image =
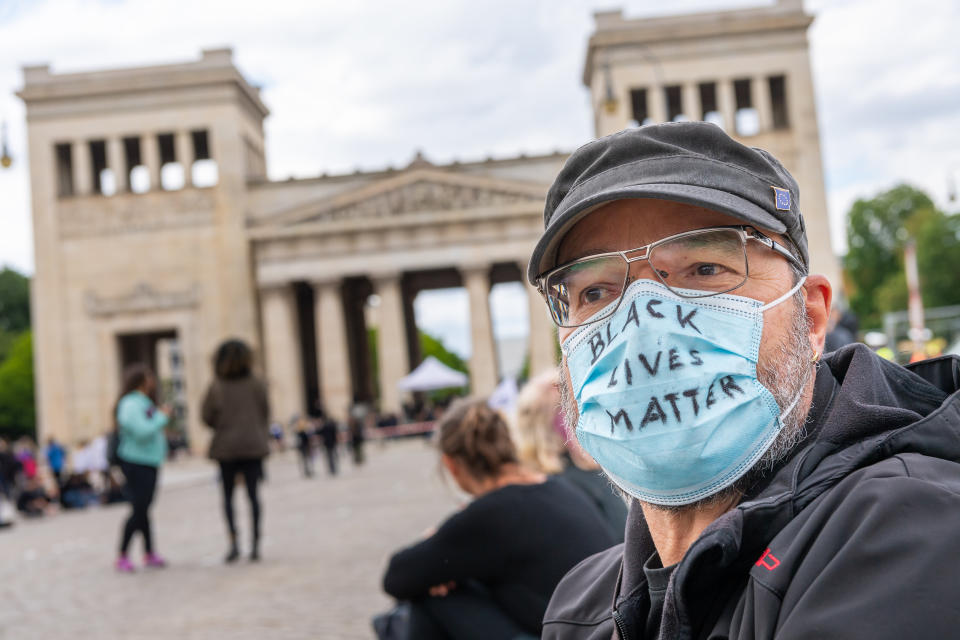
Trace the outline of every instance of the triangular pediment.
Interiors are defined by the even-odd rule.
[[[548,185],[512,180],[459,174],[433,169],[414,169],[334,196],[305,203],[262,220],[258,225],[280,228],[366,219],[386,218],[425,213],[501,207],[525,203],[543,205]]]

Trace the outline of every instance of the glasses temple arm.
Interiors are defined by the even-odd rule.
[[[767,246],[767,247],[783,256],[805,273],[807,272],[807,268],[784,246],[751,227],[749,236]]]

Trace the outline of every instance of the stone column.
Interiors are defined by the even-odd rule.
[[[666,95],[663,85],[657,84],[652,84],[648,90],[648,102],[649,116],[654,123],[662,123],[667,121],[667,114]]]
[[[469,364],[471,381],[471,390],[474,395],[484,396],[490,394],[498,384],[498,373],[497,360],[489,302],[490,287],[488,266],[467,268],[462,271],[465,287],[468,294],[470,306],[470,320],[472,351]]]
[[[87,140],[75,140],[72,144],[73,178],[74,190],[74,195],[90,195],[93,191],[93,182],[91,156],[90,148]]]
[[[263,337],[263,357],[271,406],[271,418],[286,424],[294,414],[304,414],[305,408],[303,372],[300,353],[301,347],[297,322],[296,301],[292,285],[284,284],[263,288],[260,292],[260,300]]]
[[[692,121],[697,121],[702,120],[703,115],[700,102],[699,90],[696,83],[686,83],[682,85],[682,112]]]
[[[175,133],[175,157],[177,161],[183,169],[184,183],[184,188],[192,186],[192,175],[193,153],[191,132],[187,131],[179,131]]]
[[[528,294],[529,306],[529,326],[528,349],[530,364],[529,369],[531,378],[538,374],[556,367],[556,344],[557,338],[555,325],[550,316],[544,299],[536,288],[530,285],[524,277],[524,284]]]
[[[716,84],[717,88],[717,96],[718,108],[722,116],[724,125],[724,130],[731,136],[736,135],[736,103],[732,79],[726,78],[717,80]]]
[[[116,193],[121,193],[129,191],[127,168],[125,165],[123,142],[122,138],[109,138],[106,143],[107,161],[107,166],[113,172]]]
[[[758,133],[763,133],[772,130],[773,126],[772,121],[772,105],[769,88],[769,84],[765,76],[756,76],[751,79],[751,95],[753,106],[756,110],[758,115]]]
[[[162,189],[161,176],[161,170],[158,141],[155,133],[147,133],[141,137],[141,160],[143,165],[147,167],[150,179],[150,190],[158,190]]]
[[[395,413],[402,416],[402,405],[403,395],[397,388],[398,381],[410,372],[403,302],[399,274],[372,276],[374,291],[381,299],[378,311],[378,358],[380,407],[381,413]]]
[[[317,341],[320,396],[324,411],[336,420],[345,421],[352,402],[351,378],[344,310],[341,292],[341,280],[314,282],[316,335]]]

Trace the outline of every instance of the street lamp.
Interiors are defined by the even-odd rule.
[[[8,149],[7,140],[7,126],[5,120],[0,126],[0,167],[7,169],[12,165],[13,161]]]

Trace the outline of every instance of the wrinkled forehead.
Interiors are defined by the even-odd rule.
[[[648,199],[626,199],[606,203],[579,220],[564,236],[557,249],[557,266],[587,255],[612,251],[620,251],[637,248],[675,234],[710,227],[747,224],[745,222],[729,215],[694,205],[672,201]]]

